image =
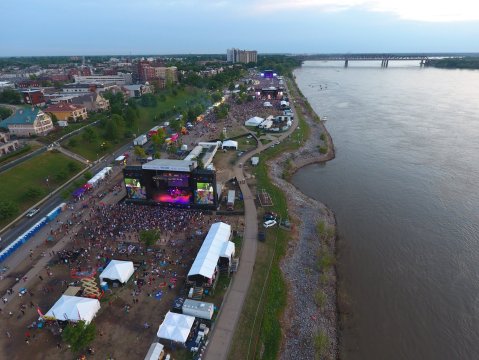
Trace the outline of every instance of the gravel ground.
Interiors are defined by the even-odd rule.
[[[334,359],[338,358],[338,342],[336,288],[336,272],[334,266],[326,272],[329,280],[321,283],[320,279],[321,271],[318,267],[318,251],[322,245],[317,230],[317,223],[322,220],[332,227],[336,226],[334,213],[323,204],[305,195],[282,177],[285,164],[291,159],[294,165],[289,173],[293,173],[302,167],[308,164],[327,161],[334,158],[334,150],[332,145],[327,154],[321,155],[318,150],[318,145],[324,145],[319,136],[324,131],[329,138],[329,144],[333,143],[323,124],[306,117],[311,129],[311,136],[301,149],[294,153],[284,153],[268,163],[270,177],[277,186],[283,189],[289,204],[289,212],[297,221],[298,225],[295,239],[289,245],[288,252],[281,265],[282,270],[289,287],[288,302],[283,318],[284,334],[280,359],[313,359],[317,358],[314,340],[316,335],[320,332],[327,334],[330,341],[329,351],[324,354],[324,358]],[[319,308],[315,301],[315,295],[319,288],[327,295],[323,306]],[[331,239],[329,249],[331,254],[335,254],[335,239]],[[297,109],[302,108],[301,104],[297,104]]]

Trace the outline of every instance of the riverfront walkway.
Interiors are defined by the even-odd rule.
[[[258,220],[255,198],[246,182],[241,182],[244,178],[243,167],[242,165],[252,157],[260,153],[274,144],[274,141],[264,145],[258,140],[258,147],[254,150],[243,155],[238,161],[234,167],[234,173],[241,189],[243,195],[245,212],[245,222],[243,243],[239,268],[233,279],[230,287],[227,293],[209,343],[206,350],[205,355],[205,360],[223,360],[227,359],[232,340],[241,314],[251,281],[257,252]],[[299,120],[297,115],[290,129],[278,137],[277,141],[282,141],[290,135],[296,128]],[[293,102],[290,102],[291,106],[296,114]]]

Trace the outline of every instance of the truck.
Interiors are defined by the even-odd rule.
[[[231,211],[234,209],[235,197],[235,190],[230,190],[228,191],[227,200],[227,210]]]
[[[147,135],[143,134],[144,135],[141,135],[135,139],[134,138],[133,145],[136,146],[142,146],[147,143],[148,139],[147,140]]]

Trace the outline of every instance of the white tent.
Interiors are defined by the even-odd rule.
[[[53,306],[45,315],[47,317],[53,318],[57,320],[66,321],[72,321],[76,322],[84,319],[85,323],[90,323],[100,308],[100,302],[96,299],[86,298],[66,295],[62,295],[58,301]]]
[[[263,118],[255,116],[245,121],[245,126],[257,126],[263,122],[264,120]]]
[[[99,181],[104,179],[106,176],[112,172],[112,168],[110,167],[105,167],[88,181],[87,183],[91,185],[91,186],[95,186]]]
[[[187,340],[196,317],[180,314],[174,313],[169,311],[166,315],[164,320],[160,326],[157,335],[159,338],[173,341],[184,344]]]
[[[267,101],[263,103],[263,106],[266,107],[272,107],[273,105],[269,102]]]
[[[233,148],[237,150],[238,148],[238,142],[233,140],[225,140],[227,141],[223,141],[222,145],[222,149],[229,148]]]
[[[126,283],[131,276],[133,275],[134,271],[134,266],[132,261],[111,260],[110,262],[100,275],[100,281],[109,280],[116,280],[122,283]]]
[[[231,257],[231,254],[234,254],[234,243],[229,241],[231,234],[231,225],[221,222],[219,222],[212,225],[201,247],[189,272],[188,277],[196,275],[200,275],[210,279],[212,278],[218,263],[219,257]]]
[[[159,360],[162,355],[164,347],[161,343],[155,342],[156,343],[152,343],[146,356],[144,360]]]

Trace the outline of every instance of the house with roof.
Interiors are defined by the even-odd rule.
[[[77,105],[84,106],[88,112],[95,112],[104,111],[108,110],[110,106],[109,101],[96,92],[93,92],[86,94],[75,97],[71,99],[71,103]]]
[[[15,135],[19,137],[42,136],[47,134],[53,130],[53,123],[51,117],[36,107],[28,107],[17,110],[14,114],[0,122],[0,128],[7,129],[11,135]]]
[[[55,116],[59,121],[73,121],[75,122],[85,120],[88,116],[86,108],[82,105],[77,105],[69,103],[57,103],[59,104],[54,104],[47,107],[44,111]]]
[[[9,135],[6,133],[0,132],[0,157],[14,151],[18,149],[20,143],[16,140],[10,141],[9,139]]]

